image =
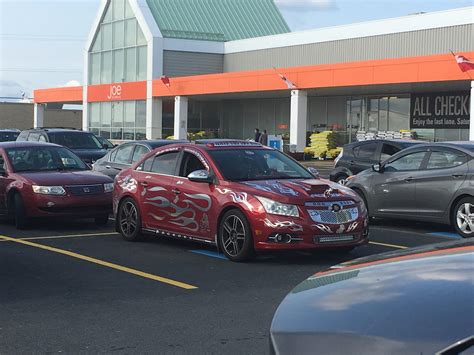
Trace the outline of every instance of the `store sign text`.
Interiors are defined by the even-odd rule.
[[[109,93],[107,97],[110,100],[117,99],[121,99],[122,89],[121,85],[112,85],[111,84]]]
[[[414,129],[419,128],[423,128],[430,129],[434,128],[447,129],[469,129],[470,111],[469,105],[470,97],[468,92],[458,92],[456,93],[420,94],[413,94],[411,97],[410,128]]]

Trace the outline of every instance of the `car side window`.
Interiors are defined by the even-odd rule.
[[[193,154],[188,152],[184,152],[183,158],[181,163],[179,176],[184,177],[186,177],[191,173],[198,170],[206,170],[206,168],[196,155]]]
[[[4,172],[5,170],[6,172],[6,164],[4,159],[2,155],[1,154],[0,152],[0,166]]]
[[[399,148],[395,146],[390,144],[384,143],[382,146],[380,161],[384,161],[386,160],[401,150]]]
[[[379,143],[375,142],[374,143],[370,143],[362,144],[358,146],[353,148],[354,156],[360,159],[374,159],[375,157],[375,153],[377,150],[378,144]]]
[[[28,141],[35,141],[35,142],[39,140],[40,134],[38,133],[34,133],[36,132],[32,133],[28,136]]]
[[[433,151],[430,155],[427,166],[427,169],[435,169],[452,168],[464,164],[467,160],[467,155],[460,152],[448,151]]]
[[[179,153],[178,151],[172,152],[165,153],[155,156],[151,168],[151,172],[167,175],[175,175],[176,166],[177,160]]]
[[[21,132],[17,138],[18,141],[26,141],[28,137],[29,132],[28,131],[25,131]]]
[[[40,135],[39,137],[39,141],[42,142],[46,142],[47,141],[45,136],[44,135]]]
[[[114,157],[113,161],[116,163],[121,164],[130,164],[131,162],[131,156],[134,148],[134,144],[128,144],[118,148],[117,152]]]
[[[392,162],[389,163],[384,166],[384,171],[390,172],[403,171],[409,171],[421,169],[420,168],[426,153],[427,152],[423,151],[421,152],[416,152],[405,155]]]
[[[149,152],[149,148],[145,147],[147,146],[140,145],[136,145],[132,158],[132,163],[133,163],[139,160],[146,154]]]

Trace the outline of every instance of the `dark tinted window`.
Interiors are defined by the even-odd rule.
[[[403,171],[418,170],[420,167],[427,152],[417,152],[405,155],[394,161],[390,163],[385,165],[384,170],[388,172],[399,171]]]
[[[0,132],[0,142],[13,141],[15,141],[17,138],[19,134],[18,132]]]
[[[132,162],[136,162],[142,158],[143,156],[149,152],[149,148],[148,148],[145,146],[141,145],[137,145],[133,154]]]
[[[3,168],[3,170],[6,170],[6,165],[3,157],[0,153],[0,168]]]
[[[167,153],[164,153],[155,157],[151,168],[151,172],[167,175],[174,175],[176,167],[177,159],[179,152],[171,152]]]
[[[301,178],[310,179],[314,178],[308,171],[283,153],[275,150],[253,149],[247,149],[229,150],[212,150],[208,152],[212,156],[220,171],[227,180],[234,181],[264,180],[269,179],[284,179]]]
[[[186,177],[191,173],[198,170],[206,170],[206,168],[200,160],[193,154],[188,152],[184,152],[184,154],[180,169],[180,176],[185,177]]]
[[[450,168],[458,166],[464,164],[467,160],[467,156],[461,152],[447,151],[435,151],[431,153],[427,166],[427,169],[435,169]]]
[[[28,131],[24,131],[20,133],[17,139],[19,141],[26,141],[29,133]]]
[[[400,151],[401,150],[397,147],[393,145],[384,143],[382,147],[382,149],[380,159],[382,161],[384,161],[389,158],[396,153]]]
[[[98,140],[93,134],[84,132],[51,132],[49,134],[50,142],[60,145],[65,146],[71,149],[103,149],[100,143]]]
[[[378,145],[378,143],[374,142],[375,143],[371,143],[361,144],[361,145],[354,148],[353,147],[354,156],[360,159],[374,159],[375,157],[375,153],[377,149]]]
[[[34,147],[12,148],[7,149],[6,151],[15,172],[34,171],[72,170],[86,170],[87,168],[84,162],[69,150],[61,147]]]
[[[116,163],[123,164],[130,164],[131,162],[131,155],[135,146],[132,144],[127,144],[122,146],[118,148],[113,161]]]

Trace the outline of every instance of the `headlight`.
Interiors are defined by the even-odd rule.
[[[299,215],[297,207],[295,205],[283,204],[267,198],[256,196],[256,197],[260,202],[263,206],[266,212],[270,214],[280,215],[294,217],[298,217]]]
[[[33,185],[32,188],[33,188],[33,192],[38,194],[53,195],[65,195],[66,192],[62,186],[43,186]]]
[[[113,190],[114,184],[112,183],[105,183],[104,186],[104,192],[109,193],[107,192],[112,192]]]

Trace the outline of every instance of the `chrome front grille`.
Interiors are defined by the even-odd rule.
[[[358,207],[351,207],[353,208],[342,209],[337,212],[330,210],[324,210],[308,209],[308,213],[313,221],[318,223],[333,224],[339,224],[348,223],[356,220],[359,216]]]

